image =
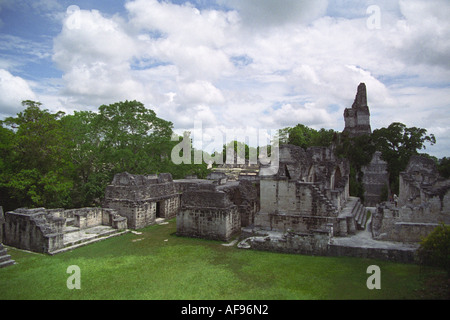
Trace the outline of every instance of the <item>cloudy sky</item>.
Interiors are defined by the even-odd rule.
[[[343,110],[352,105],[359,82],[366,82],[373,130],[397,121],[407,125],[425,128],[437,137],[437,144],[425,151],[437,157],[450,156],[450,0],[374,0],[370,1],[330,0],[194,0],[188,1],[127,0],[0,0],[0,118],[22,111],[21,100],[30,99],[42,102],[44,107],[52,111],[96,110],[101,105],[127,100],[138,100],[157,112],[158,117],[172,121],[177,132],[193,128],[195,121],[201,121],[205,134],[239,128],[249,133],[258,130],[277,129],[301,123],[311,127],[344,130]]]

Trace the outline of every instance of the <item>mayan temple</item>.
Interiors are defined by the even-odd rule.
[[[360,83],[357,89],[357,93],[353,104],[351,108],[346,108],[344,112],[344,116],[345,124],[344,132],[348,133],[352,137],[358,136],[371,133],[370,119],[370,115],[369,108],[367,102],[367,92],[365,83]]]

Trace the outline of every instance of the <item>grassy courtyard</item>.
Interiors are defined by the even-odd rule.
[[[201,300],[260,300],[271,299],[275,300],[370,299],[448,299],[448,283],[445,272],[434,268],[366,259],[342,257],[320,257],[273,253],[239,249],[235,246],[223,246],[221,242],[179,237],[175,236],[176,226],[175,220],[171,220],[169,224],[153,226],[138,230],[141,234],[131,233],[53,256],[31,253],[9,248],[8,252],[18,264],[0,270],[0,299],[50,299],[65,300],[72,299]],[[381,272],[381,290],[369,290],[365,284],[369,275],[366,271],[369,265],[379,265]],[[71,274],[67,273],[67,268],[72,265],[79,266],[81,273],[81,289],[68,290],[66,283]]]

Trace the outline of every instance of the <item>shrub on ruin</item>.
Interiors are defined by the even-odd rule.
[[[422,264],[433,266],[445,269],[447,272],[447,274],[450,278],[450,225],[446,225],[442,223],[442,224],[437,227],[426,237],[421,241],[420,246],[418,250],[418,254],[419,260]]]

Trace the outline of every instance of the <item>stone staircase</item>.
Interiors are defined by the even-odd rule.
[[[49,252],[50,255],[54,255],[60,253],[68,251],[93,243],[124,234],[129,232],[129,230],[124,230],[120,231],[109,226],[105,226],[101,225],[93,227],[82,229],[75,226],[75,218],[66,218],[66,224],[63,230],[64,236],[64,247],[60,249]]]
[[[338,216],[338,211],[336,207],[320,189],[320,188],[315,185],[311,185],[312,190],[316,197],[318,197],[320,200],[322,204],[323,202],[326,206],[327,210],[329,216]]]
[[[339,214],[338,218],[339,224],[339,236],[347,236],[351,234],[355,234],[357,230],[364,230],[366,224],[367,218],[366,209],[363,205],[358,197],[349,197],[345,205]]]
[[[0,268],[3,268],[15,264],[15,261],[11,259],[11,256],[7,254],[7,250],[0,242]]]
[[[362,203],[361,202],[359,198],[358,197],[355,206],[353,207],[352,214],[354,216],[357,228],[360,230],[364,230],[366,226],[367,218],[367,214],[366,209]]]

